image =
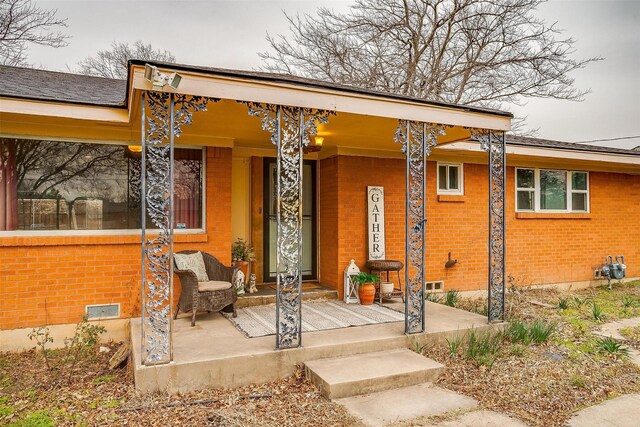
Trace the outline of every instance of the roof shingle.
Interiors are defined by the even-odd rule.
[[[16,98],[49,101],[58,101],[81,104],[114,107],[125,107],[127,81],[123,80],[117,80],[98,77],[27,68],[0,66],[0,96]]]

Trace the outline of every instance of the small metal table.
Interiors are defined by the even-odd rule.
[[[370,272],[372,274],[377,274],[380,280],[376,286],[376,297],[381,305],[383,296],[386,298],[401,298],[404,303],[404,295],[402,291],[402,287],[400,271],[404,267],[402,261],[392,260],[367,260],[366,267]],[[380,291],[380,283],[382,279],[382,272],[386,270],[387,283],[389,280],[389,272],[393,271],[397,272],[399,289],[394,286],[393,291],[389,294],[382,294]]]

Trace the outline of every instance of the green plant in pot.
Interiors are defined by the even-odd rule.
[[[255,261],[255,257],[254,250],[244,239],[239,238],[232,244],[232,258],[234,265],[239,267],[244,274],[246,283],[248,279],[248,266],[250,262]]]
[[[358,285],[358,293],[361,305],[372,305],[375,297],[375,284],[379,279],[377,275],[364,272],[361,272],[351,278],[353,282]]]

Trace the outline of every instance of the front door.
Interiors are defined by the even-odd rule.
[[[303,249],[302,268],[303,280],[315,280],[317,276],[316,213],[316,161],[305,160],[303,167]],[[264,236],[264,282],[276,282],[276,234],[277,228],[276,217],[277,199],[276,180],[277,164],[275,158],[264,158]]]

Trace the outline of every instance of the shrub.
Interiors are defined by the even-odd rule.
[[[513,343],[517,343],[519,342],[525,345],[528,345],[532,343],[539,344],[546,342],[555,329],[555,324],[545,322],[541,320],[537,320],[531,324],[525,322],[520,320],[511,321],[505,331],[505,336]]]
[[[505,331],[505,335],[510,341],[514,343],[521,342],[526,345],[529,345],[528,325],[524,322],[520,320],[511,321]]]
[[[468,345],[466,353],[466,357],[480,366],[484,365],[491,369],[499,353],[503,335],[490,332],[482,333],[478,333],[473,329],[469,333]]]
[[[605,337],[599,339],[596,343],[597,348],[601,351],[606,353],[611,354],[616,356],[616,358],[620,357],[624,357],[626,358],[630,356],[630,352],[628,348],[623,347],[622,344],[612,337]]]
[[[462,340],[460,336],[456,336],[450,340],[446,339],[448,345],[449,351],[450,356],[453,357],[456,355],[459,348],[461,346]]]
[[[565,310],[569,308],[569,300],[566,298],[560,298],[558,304],[558,308],[562,310]]]
[[[622,304],[624,308],[631,308],[635,307],[639,305],[639,302],[632,296],[623,296],[622,299]]]
[[[529,336],[530,340],[534,343],[539,344],[546,342],[555,329],[555,324],[551,323],[546,324],[541,320],[539,319],[529,326]]]
[[[445,305],[452,307],[455,307],[459,299],[459,291],[455,290],[450,290],[446,292],[445,301]]]
[[[598,304],[594,302],[592,306],[592,316],[595,321],[601,321],[604,317],[602,310]]]

